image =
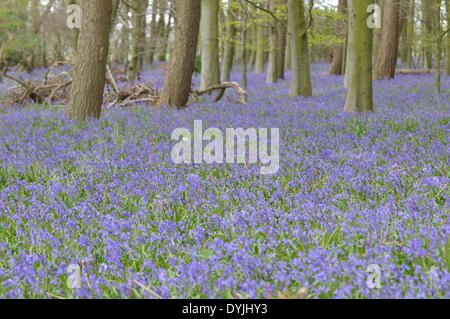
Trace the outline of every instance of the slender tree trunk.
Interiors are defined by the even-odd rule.
[[[277,74],[277,58],[279,50],[277,47],[278,40],[277,39],[277,22],[273,18],[269,26],[269,44],[270,48],[269,49],[268,68],[266,78],[266,83],[277,83],[278,79]],[[274,11],[275,7],[275,0],[270,0],[269,5],[269,10]]]
[[[380,48],[379,48],[375,66],[375,79],[381,80],[386,78],[393,79],[395,76],[395,70],[397,62],[400,31],[400,0],[389,0],[385,2],[384,18],[383,21]]]
[[[264,72],[264,66],[265,68],[264,61],[264,42],[265,44],[264,38],[265,30],[264,26],[259,23],[256,26],[256,42],[255,71],[256,73],[260,73]]]
[[[433,6],[434,4],[432,0],[428,0],[424,1],[421,1],[422,5],[422,12],[423,16],[422,20],[423,29],[426,35],[431,35],[434,28],[433,26],[434,22],[433,13]],[[429,37],[426,37],[424,45],[424,63],[425,69],[430,70],[433,68],[433,64],[432,57],[433,59],[432,48],[433,44]]]
[[[253,23],[251,25],[251,47],[250,56],[248,60],[248,67],[254,70],[256,65],[256,55],[257,39],[256,32],[257,34],[256,25],[257,24]],[[247,7],[247,11],[248,13],[248,9]],[[245,1],[247,0],[242,0]]]
[[[402,63],[404,64],[407,62],[408,50],[409,52],[408,43],[408,26],[409,14],[410,0],[400,0],[399,3],[399,24],[400,36],[398,53]]]
[[[71,31],[72,42],[73,54],[75,57],[76,53],[78,44],[78,39],[80,30],[78,28],[74,28],[72,32]],[[76,0],[69,0],[69,5],[73,5],[78,3],[78,1]]]
[[[233,6],[237,0],[228,0],[228,6],[226,18],[226,36],[224,48],[224,53],[222,65],[222,82],[230,81],[230,75],[232,68],[235,51],[235,39],[234,39],[236,32],[236,28],[234,24],[235,22]]]
[[[329,75],[342,75],[343,73],[344,54],[345,44],[343,43],[339,43],[334,46],[333,53],[333,60],[329,70]],[[347,25],[346,21],[340,19],[336,24],[336,32],[339,37],[344,39],[346,35]],[[347,17],[347,0],[339,0],[338,7],[338,14]]]
[[[149,52],[148,57],[148,62],[151,66],[154,62],[155,53],[156,45],[156,39],[155,39],[157,35],[156,28],[157,30],[157,24],[158,4],[159,4],[158,0],[153,0],[152,2],[152,6],[150,28]]]
[[[129,70],[129,61],[130,39],[130,28],[129,24],[128,19],[125,18],[125,21],[123,22],[123,26],[121,30],[121,42],[120,46],[121,50],[120,54],[122,62],[124,66],[124,72],[127,77]],[[129,8],[125,6],[124,9],[124,17],[128,17],[129,9]]]
[[[201,57],[202,61],[201,76],[201,89],[205,89],[213,85],[220,83],[219,47],[219,27],[218,23],[219,3],[215,0],[202,0],[201,24],[200,34],[201,44]]]
[[[165,47],[165,27],[166,23],[165,20],[166,10],[165,3],[164,1],[160,1],[158,7],[158,20],[156,30],[156,34],[155,36],[157,40],[156,51],[156,57],[157,61],[159,61],[163,60],[162,56],[164,55]]]
[[[82,3],[82,13],[83,19],[78,41],[78,46],[73,73],[73,81],[69,106],[67,107],[66,114],[71,118],[83,121],[92,118],[99,119],[101,114],[105,81],[106,65],[108,53],[108,49],[112,10],[112,2],[108,0],[89,1],[85,0]]]
[[[242,2],[243,9],[242,28],[242,46],[241,50],[242,50],[241,54],[242,66],[242,81],[241,85],[246,91],[248,86],[247,75],[247,60],[246,62],[247,52],[246,46],[247,40],[247,34],[248,12],[248,4],[245,0],[241,0]]]
[[[301,95],[307,97],[312,95],[312,90],[310,66],[310,60],[308,44],[308,33],[305,14],[305,9],[303,0],[288,0],[288,14],[289,34],[289,38],[291,50],[291,58],[292,76],[290,88],[290,96],[296,96]]]
[[[160,50],[158,56],[158,61],[163,62],[167,61],[167,56],[170,48],[169,45],[170,44],[169,37],[171,29],[171,25],[170,24],[173,17],[171,11],[169,11],[168,16],[167,23],[163,23],[163,34],[162,36]],[[172,1],[171,4],[173,4]]]
[[[133,15],[132,54],[131,66],[130,75],[130,81],[133,82],[137,79],[139,79],[141,74],[143,65],[142,64],[145,47],[145,27],[146,13],[148,6],[148,0],[136,0],[135,3],[137,11],[133,11]]]
[[[446,65],[445,74],[449,76],[450,76],[450,31],[448,31],[447,34],[447,47],[446,52],[447,50],[446,59]],[[446,8],[447,28],[447,30],[450,30],[450,0],[445,0]]]
[[[348,38],[349,50],[347,60],[348,66],[347,70],[348,76],[348,92],[345,107],[345,111],[350,112],[360,112],[373,111],[372,71],[372,62],[373,30],[367,26],[367,20],[368,16],[367,9],[369,5],[373,3],[373,0],[349,0],[349,40]]]
[[[407,31],[407,44],[406,44],[408,48],[406,63],[406,67],[410,69],[412,69],[414,64],[413,61],[414,54],[413,47],[414,40],[415,36],[415,1],[413,0],[408,0],[409,4],[408,10]]]
[[[289,33],[290,35],[289,28],[289,24],[288,22],[287,33],[286,51],[285,54],[285,70],[291,70],[291,42],[289,38]]]
[[[435,79],[436,90],[438,94],[441,94],[441,82],[442,64],[443,42],[443,33],[441,25],[441,7],[442,3],[441,0],[434,0],[434,18],[435,16],[434,25],[434,34],[436,34],[436,64],[437,62],[436,71],[436,81]]]
[[[277,55],[277,78],[280,79],[284,79],[285,77],[285,59],[286,55],[287,37],[287,26],[281,23],[277,23],[277,46],[278,50]],[[287,1],[285,0],[278,0],[278,5],[283,6],[287,5]]]
[[[175,41],[171,65],[168,73],[158,106],[167,105],[170,107],[185,107],[187,103],[191,89],[192,79],[198,40],[201,14],[201,0],[190,0],[188,1],[181,1],[177,3],[177,19]]]

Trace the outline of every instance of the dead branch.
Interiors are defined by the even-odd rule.
[[[225,91],[227,88],[231,88],[235,90],[239,95],[241,99],[237,101],[242,104],[243,104],[247,102],[247,92],[240,87],[237,82],[225,82],[220,84],[214,85],[204,90],[192,91],[192,95],[196,98],[205,94],[208,94],[213,92],[214,91],[218,90],[219,94],[216,96],[215,101],[216,102],[220,101],[224,95]]]
[[[416,69],[398,69],[397,71],[396,69],[396,74],[402,74],[406,75],[410,74],[415,75],[428,74],[432,74],[436,72],[436,70],[417,69]]]
[[[44,76],[44,81],[45,85],[48,81],[48,78],[52,72],[56,69],[56,67],[69,64],[72,64],[72,62],[68,61],[57,61],[51,65],[47,71]],[[66,74],[68,73],[64,72],[62,72]],[[60,76],[62,74],[61,72]]]

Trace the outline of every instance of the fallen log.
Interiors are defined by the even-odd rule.
[[[436,70],[417,69],[397,69],[396,72],[396,74],[400,74],[409,75],[409,74],[416,75],[428,74],[432,74],[436,73]]]

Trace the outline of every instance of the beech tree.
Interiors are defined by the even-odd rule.
[[[219,6],[219,2],[216,0],[201,0],[201,25],[200,29],[201,49],[201,60],[202,64],[201,73],[201,89],[203,90],[209,87],[220,83],[219,47],[219,26],[218,22]]]
[[[165,82],[160,99],[157,106],[166,105],[170,107],[176,107],[180,108],[186,106],[190,94],[196,54],[200,24],[201,12],[201,0],[191,0],[187,1],[180,1],[176,7],[177,15],[176,33],[171,65],[167,76]]]
[[[431,70],[433,66],[433,54],[432,50],[433,42],[432,38],[436,35],[433,35],[434,23],[435,19],[433,13],[434,0],[428,0],[426,1],[421,1],[422,7],[422,24],[424,36],[424,43],[423,47],[424,55],[424,65],[427,70]]]
[[[329,70],[329,75],[342,75],[344,70],[345,44],[343,43],[339,43],[334,46],[333,51],[333,58],[332,63]],[[347,31],[347,24],[346,20],[347,8],[347,0],[339,0],[338,7],[338,14],[346,17],[343,19],[339,17],[336,26],[336,32],[339,37],[343,39],[346,35]]]
[[[81,0],[82,16],[82,24],[78,39],[77,49],[73,71],[73,82],[71,90],[70,101],[65,113],[71,118],[84,121],[91,118],[100,119],[103,98],[109,42],[109,37],[112,12],[112,2],[109,0],[99,0],[95,1],[87,0]]]
[[[133,82],[140,77],[142,71],[143,63],[143,59],[145,48],[145,40],[146,18],[146,13],[148,6],[148,0],[135,0],[134,4],[137,7],[133,11],[133,18],[132,41],[132,55],[130,75],[130,81]]]
[[[255,37],[256,41],[255,56],[255,73],[260,73],[264,72],[265,66],[264,60],[265,40],[265,29],[264,25],[260,22],[257,22],[256,27],[256,33]]]
[[[277,21],[273,18],[269,26],[269,60],[267,73],[266,78],[266,83],[276,83],[278,79],[277,66],[279,48],[277,48],[278,40],[278,36]],[[275,7],[275,0],[269,0],[269,10],[274,11]]]
[[[395,70],[397,61],[400,32],[400,6],[401,0],[389,0],[383,2],[384,7],[384,13],[383,22],[381,30],[381,41],[375,66],[375,78],[379,80],[387,78],[393,79],[395,75]]]
[[[348,4],[349,18],[349,24],[348,45],[349,47],[347,61],[347,71],[348,91],[344,111],[353,112],[360,112],[373,111],[372,67],[373,35],[373,30],[367,25],[368,15],[367,10],[373,2],[372,0],[349,0]]]
[[[234,39],[236,32],[235,21],[234,14],[235,14],[233,6],[236,4],[236,0],[228,0],[228,5],[226,17],[226,38],[225,43],[223,60],[222,67],[222,81],[229,81],[235,52],[235,39]]]
[[[285,18],[282,23],[277,23],[277,50],[278,48],[277,57],[277,79],[285,79],[285,61],[287,46],[287,21]],[[286,0],[278,0],[278,4],[280,7],[288,5]]]
[[[288,0],[288,34],[290,46],[292,77],[290,85],[290,96],[296,96],[301,95],[307,97],[312,95],[312,90],[310,66],[310,60],[308,44],[308,27],[305,14],[306,14],[303,0]]]
[[[445,74],[449,76],[450,76],[450,30],[450,0],[445,0],[446,9],[447,29],[447,47],[446,52],[447,50],[446,57],[446,65]]]

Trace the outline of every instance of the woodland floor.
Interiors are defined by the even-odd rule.
[[[263,75],[249,74],[249,104],[241,105],[225,99],[214,105],[207,96],[184,111],[155,110],[145,105],[104,110],[101,121],[80,124],[67,120],[60,106],[41,105],[22,108],[0,108],[0,297],[101,297],[105,298],[126,297],[271,297],[344,298],[433,297],[450,298],[450,77],[443,78],[445,91],[439,100],[433,91],[434,75],[400,75],[393,81],[376,82],[374,87],[376,113],[357,116],[343,113],[345,94],[342,77],[326,76],[327,65],[315,65],[313,74],[314,98],[288,98],[288,82],[266,85]],[[274,176],[260,176],[259,165],[175,165],[170,158],[172,129],[180,127],[192,128],[193,120],[203,120],[203,127],[280,128],[282,143],[280,150],[280,171]],[[67,285],[67,267],[71,264],[82,265],[82,287],[72,290]],[[381,288],[370,289],[366,282],[371,274],[367,269],[369,265],[379,265]],[[159,70],[145,73],[145,80],[162,86],[162,75]],[[4,92],[7,84],[0,84],[0,92]],[[238,71],[232,77],[240,80]]]

